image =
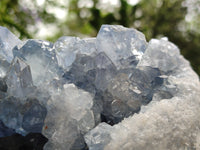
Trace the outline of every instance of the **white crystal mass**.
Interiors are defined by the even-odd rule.
[[[21,41],[6,28],[0,26],[0,137],[7,137],[14,133],[18,133],[24,136],[31,132],[43,134],[48,140],[44,147],[45,150],[147,150],[167,150],[200,149],[200,90],[199,77],[192,69],[189,63],[180,53],[178,47],[164,38],[160,39],[153,39],[147,42],[144,35],[140,32],[136,30],[117,25],[102,25],[102,26],[96,38],[81,39],[76,37],[65,36],[58,39],[55,43],[39,40],[33,40]]]

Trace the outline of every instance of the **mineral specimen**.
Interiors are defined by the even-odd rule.
[[[64,36],[58,39],[54,44],[48,41],[36,40],[21,41],[14,35],[4,27],[0,27],[0,149],[10,148],[23,149],[38,149],[53,150],[57,149],[62,150],[140,150],[159,149],[163,150],[196,149],[200,149],[200,124],[199,119],[200,115],[200,90],[199,79],[195,72],[191,69],[190,64],[181,55],[177,46],[170,42],[166,38],[158,39],[153,39],[147,42],[144,35],[140,32],[136,30],[117,25],[102,25],[102,26],[96,38],[90,38],[82,39],[75,37]],[[9,144],[9,140],[14,142]]]

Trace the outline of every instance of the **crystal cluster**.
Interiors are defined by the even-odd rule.
[[[200,114],[200,90],[199,79],[195,72],[191,69],[190,64],[182,56],[177,46],[170,42],[166,38],[158,39],[153,39],[147,42],[144,35],[140,32],[134,29],[127,28],[117,25],[102,25],[102,26],[96,38],[88,38],[82,39],[75,37],[64,36],[58,39],[55,43],[39,40],[30,40],[22,41],[5,28],[0,26],[0,149],[5,143],[5,139],[9,139],[14,135],[19,135],[30,140],[43,139],[42,147],[46,150],[118,150],[126,150],[171,149],[175,150],[184,149],[196,149],[200,148],[200,124],[199,120]],[[34,139],[29,137],[34,135]],[[34,147],[39,143],[37,142]]]

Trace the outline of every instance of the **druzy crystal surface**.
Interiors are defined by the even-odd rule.
[[[6,28],[0,26],[0,149],[27,146],[27,142],[31,147],[49,150],[150,150],[165,150],[200,149],[200,91],[199,78],[193,70],[187,60],[181,55],[178,47],[165,38],[159,39],[153,39],[147,42],[144,35],[137,30],[117,25],[102,25],[102,26],[96,38],[88,38],[82,39],[75,37],[64,36],[60,38],[54,43],[46,41],[29,39],[31,40],[21,41]],[[10,139],[15,145],[7,144]],[[21,142],[16,142],[17,138],[22,139]]]

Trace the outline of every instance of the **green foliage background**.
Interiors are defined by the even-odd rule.
[[[186,18],[188,14],[188,7],[184,5],[186,0],[141,0],[132,6],[127,0],[119,0],[118,5],[112,6],[114,5],[101,4],[101,0],[78,0],[62,0],[62,3],[55,0],[46,0],[42,5],[38,5],[37,0],[0,0],[0,25],[6,27],[17,35],[22,39],[32,38],[36,38],[40,27],[37,26],[39,21],[48,27],[49,24],[57,28],[53,36],[47,36],[43,39],[47,40],[54,41],[61,36],[66,35],[78,36],[82,37],[87,36],[96,36],[96,35],[102,24],[119,24],[128,27],[132,27],[137,29],[144,33],[148,41],[152,38],[159,38],[165,36],[171,41],[175,43],[181,50],[181,53],[190,61],[192,66],[200,76],[200,14],[197,9],[200,4],[200,0],[192,0],[189,2],[194,2],[193,11],[193,19],[188,22]],[[66,10],[66,17],[61,20],[56,17],[55,12],[58,9],[62,9],[62,12]],[[49,29],[49,32],[54,32]]]

